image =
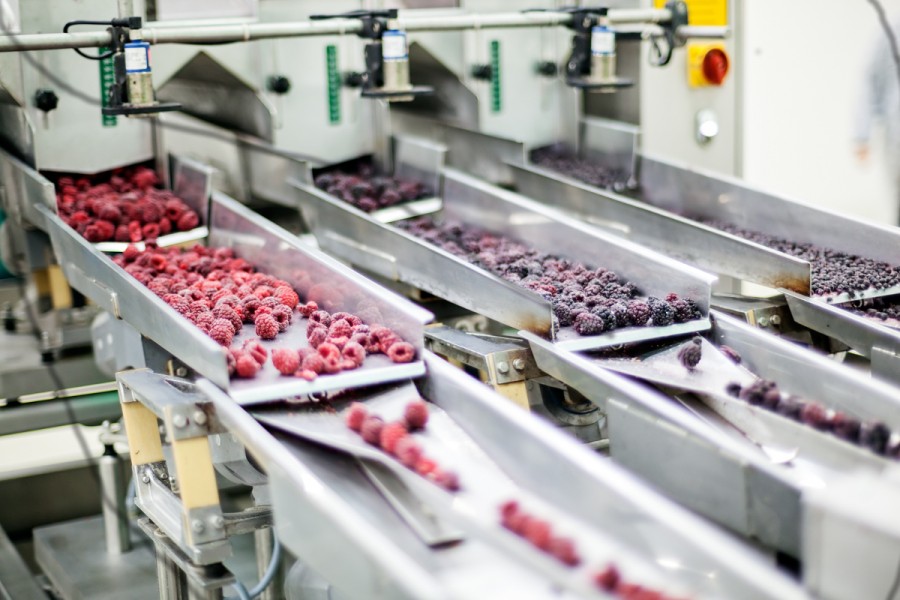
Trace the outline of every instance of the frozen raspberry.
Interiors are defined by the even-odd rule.
[[[297,307],[299,301],[299,297],[295,291],[291,287],[285,286],[278,286],[275,290],[273,295],[280,300],[282,304],[283,304],[292,310]]]
[[[264,340],[270,340],[275,339],[279,331],[279,327],[277,322],[271,314],[259,314],[255,320],[255,331],[257,336]]]
[[[393,422],[384,426],[381,431],[380,444],[382,449],[391,454],[395,453],[397,442],[409,434],[404,424],[399,422]]]
[[[328,329],[330,337],[350,337],[352,334],[352,327],[349,322],[343,319],[336,319],[332,318],[332,322]]]
[[[504,520],[508,519],[512,515],[518,513],[520,509],[518,502],[514,500],[509,500],[500,505],[500,509],[501,519]]]
[[[235,332],[236,333],[240,332],[243,325],[243,322],[239,315],[236,313],[232,307],[228,305],[220,304],[215,307],[212,311],[215,318],[220,319],[225,319],[231,322]]]
[[[236,366],[236,358],[234,350],[228,348],[225,353],[226,357],[227,369],[230,377],[235,374]]]
[[[168,218],[162,217],[158,223],[159,229],[159,233],[162,235],[168,235],[172,230],[172,223]]]
[[[597,586],[601,589],[607,592],[614,592],[617,588],[621,580],[620,574],[618,570],[614,565],[610,563],[601,571],[596,574],[594,580]]]
[[[131,242],[129,230],[127,225],[122,224],[117,226],[115,232],[114,236],[114,240],[118,242]]]
[[[322,326],[317,327],[311,327],[307,329],[307,338],[311,347],[316,348],[327,341],[327,332],[326,328]]]
[[[309,315],[309,321],[316,323],[320,323],[326,327],[330,326],[331,322],[331,318],[330,314],[326,311],[322,310],[317,310]]]
[[[309,318],[314,312],[318,311],[318,306],[316,302],[310,301],[303,305],[298,305],[298,310],[303,317]]]
[[[318,373],[314,371],[309,370],[305,369],[302,369],[296,373],[297,376],[308,381],[313,381],[318,377]]]
[[[368,414],[366,407],[361,403],[353,401],[345,412],[345,422],[348,428],[359,433],[362,427],[363,422]]]
[[[437,470],[437,465],[435,461],[429,458],[423,456],[416,462],[415,469],[418,474],[425,477],[432,475]]]
[[[236,365],[235,372],[239,378],[251,378],[255,377],[260,368],[260,365],[249,353],[242,352],[236,355]]]
[[[549,544],[549,553],[562,563],[573,567],[581,564],[581,559],[577,552],[574,542],[570,538],[560,537],[553,537]]]
[[[411,436],[407,436],[400,439],[396,444],[394,453],[402,464],[408,468],[414,469],[421,458],[423,453],[421,446]]]
[[[277,321],[279,332],[285,331],[290,325],[292,321],[292,313],[290,308],[285,305],[279,305],[274,308],[271,313],[272,317]]]
[[[527,523],[523,533],[525,538],[535,546],[540,549],[545,551],[549,550],[552,537],[552,532],[550,524],[543,520],[534,518]]]
[[[742,360],[741,355],[737,351],[727,345],[723,345],[718,348],[726,357],[736,364],[741,364]]]
[[[435,483],[440,486],[449,491],[454,492],[460,490],[460,484],[458,475],[452,471],[445,471],[441,470],[437,475],[435,479]]]
[[[326,374],[334,374],[339,372],[343,370],[343,365],[344,361],[339,357],[333,357],[323,358],[323,372]]]
[[[176,294],[169,293],[163,296],[163,300],[182,315],[188,315],[190,312],[190,304],[186,299]]]
[[[293,375],[300,367],[300,360],[296,350],[288,348],[279,348],[272,351],[272,363],[282,375]]]
[[[312,354],[304,358],[301,366],[303,370],[310,371],[319,374],[323,373],[325,369],[325,361],[321,356],[317,354]]]
[[[181,215],[177,220],[176,227],[179,231],[187,231],[196,228],[199,224],[199,216],[192,210],[188,210]]]
[[[142,226],[142,235],[145,240],[156,240],[160,235],[160,228],[158,224],[154,223],[148,223]]]
[[[415,357],[415,348],[409,342],[397,341],[390,346],[387,352],[388,357],[395,363],[407,363],[412,361]]]
[[[861,422],[852,418],[841,412],[837,412],[831,419],[831,429],[835,436],[853,443],[858,442],[861,428]]]
[[[118,207],[111,203],[106,203],[100,207],[97,213],[98,218],[113,223],[118,223],[122,218],[122,214]]]
[[[364,326],[367,328],[369,327],[365,326],[361,318],[351,313],[345,312],[337,312],[332,314],[333,321],[338,320],[344,320],[348,322],[354,330],[354,333],[358,327]]]
[[[815,402],[808,402],[802,409],[800,415],[801,421],[805,424],[815,427],[817,429],[824,429],[828,427],[828,422],[826,410],[822,405]]]
[[[361,426],[360,433],[364,441],[372,445],[378,446],[380,442],[380,438],[384,423],[382,419],[375,415],[369,415],[365,417]]]
[[[678,358],[683,367],[689,371],[694,371],[702,358],[702,340],[699,336],[695,336],[690,344],[684,346],[678,353]]]
[[[349,341],[341,348],[342,356],[345,360],[351,360],[355,367],[362,365],[365,359],[366,355],[365,349],[358,343]]]
[[[428,420],[428,406],[423,400],[416,400],[407,404],[404,411],[404,420],[409,430],[417,430],[424,429]]]
[[[198,313],[192,316],[192,320],[197,327],[208,333],[214,321],[214,318],[211,312],[205,312],[203,313]]]
[[[232,323],[226,319],[215,319],[212,323],[209,330],[209,336],[221,345],[227,347],[231,345],[234,335],[234,329]]]

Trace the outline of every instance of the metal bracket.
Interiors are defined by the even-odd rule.
[[[542,375],[541,371],[537,368],[530,350],[525,342],[513,338],[476,334],[470,334],[442,325],[435,325],[425,329],[425,347],[435,353],[458,361],[473,368],[485,372],[491,385],[501,385],[533,379]]]

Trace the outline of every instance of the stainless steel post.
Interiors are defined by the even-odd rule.
[[[174,561],[166,555],[165,545],[154,539],[157,559],[157,573],[159,589],[159,600],[185,600],[184,587],[184,575]],[[158,529],[153,534],[161,538],[166,535]]]
[[[272,528],[266,527],[266,528],[255,530],[254,535],[258,575],[260,579],[264,576],[271,560],[274,538],[274,533]],[[277,600],[284,598],[283,579],[279,565],[278,569],[271,583],[263,592],[259,597],[262,600]]]
[[[111,446],[107,446],[106,450],[97,463],[101,485],[101,503],[105,534],[107,552],[112,555],[118,555],[128,552],[131,548],[131,543],[128,522],[127,509],[125,505],[125,493],[124,478],[122,472],[122,461]]]

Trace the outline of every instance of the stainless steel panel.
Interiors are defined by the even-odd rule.
[[[420,182],[426,185],[434,196],[440,196],[441,172],[444,165],[447,148],[441,144],[436,143],[426,139],[394,135],[394,175],[400,177]]]
[[[53,185],[39,173],[26,164],[5,151],[0,149],[0,182],[2,182],[0,202],[9,219],[19,227],[29,225],[45,229],[43,216],[36,208],[40,205],[56,211],[56,197]]]
[[[595,159],[603,164],[627,173],[629,178],[635,177],[637,173],[638,152],[640,147],[640,127],[608,119],[586,117],[581,120],[579,138],[580,142],[579,153],[582,157]]]
[[[312,182],[311,168],[308,162],[301,157],[249,139],[240,139],[241,154],[249,179],[249,185],[252,198],[276,203],[293,208],[296,202],[291,188],[287,181],[292,180]]]
[[[803,293],[810,293],[810,266],[807,262],[778,252],[642,202],[602,190],[532,164],[512,168],[517,190],[536,200],[572,213],[591,224],[703,269],[772,287],[790,289]]]
[[[524,143],[457,127],[444,125],[444,142],[448,148],[447,165],[494,183],[509,184],[513,183],[512,171],[508,165],[520,165],[526,162],[526,152]]]

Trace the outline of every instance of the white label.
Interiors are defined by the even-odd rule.
[[[382,51],[384,60],[404,60],[408,58],[406,38],[406,33],[399,31],[385,31],[382,38]]]
[[[139,46],[126,46],[124,50],[126,71],[131,72],[140,72],[149,70],[149,46],[141,45]]]
[[[606,55],[615,53],[615,34],[606,27],[595,27],[592,29],[591,48],[592,54],[599,54]]]

